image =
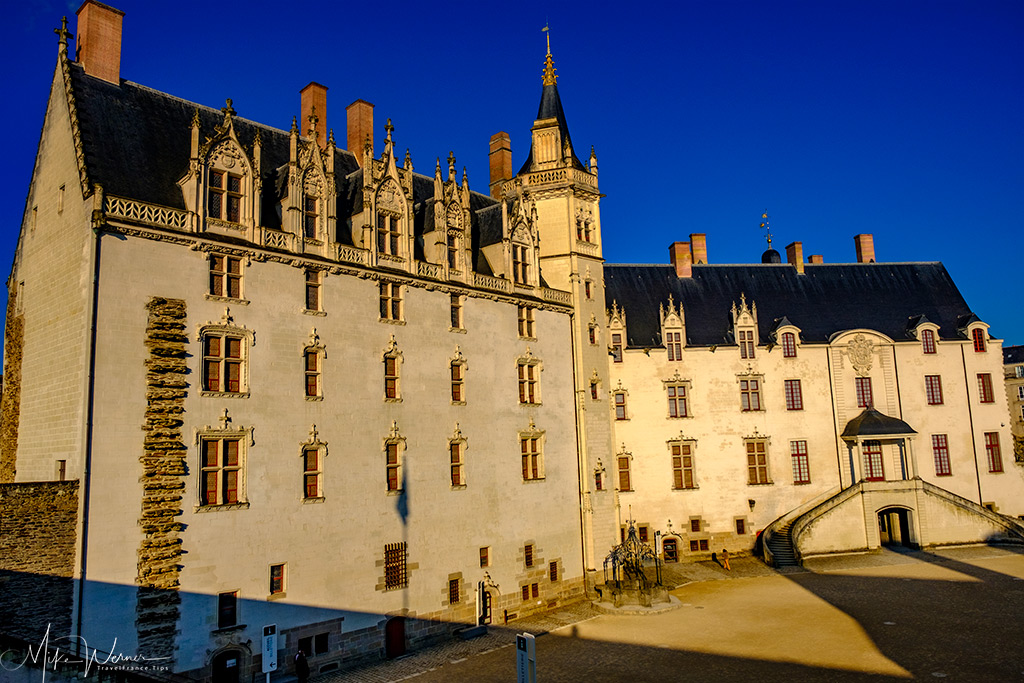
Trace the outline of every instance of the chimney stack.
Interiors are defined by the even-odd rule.
[[[707,264],[708,260],[706,241],[706,234],[702,233],[690,234],[690,239],[692,262],[694,264]]]
[[[346,108],[347,116],[347,141],[348,149],[355,157],[362,166],[364,145],[368,139],[372,151],[373,143],[373,111],[374,105],[361,99],[357,99]]]
[[[677,277],[684,277],[688,278],[692,276],[692,261],[691,246],[689,242],[675,242],[670,245],[670,260],[675,269]]]
[[[855,236],[856,255],[858,263],[875,263],[875,254],[872,234],[859,234]]]
[[[499,132],[490,137],[489,163],[490,167],[490,196],[495,199],[500,199],[502,183],[512,178],[512,158],[510,136],[504,132]]]
[[[824,263],[823,259],[823,255],[810,255],[807,261],[811,264],[819,264],[819,265]]]
[[[326,113],[326,97],[327,87],[315,82],[311,82],[300,91],[301,102],[300,107],[301,130],[308,136],[311,124],[309,117],[314,112],[317,119],[316,128],[316,140],[318,145],[322,150],[326,145],[327,118]]]
[[[804,273],[804,266],[802,242],[794,241],[786,247],[787,260],[789,264],[794,265],[796,268],[798,273]]]
[[[93,0],[86,0],[77,11],[77,28],[76,61],[82,65],[86,74],[119,85],[120,77],[120,59],[123,12]]]

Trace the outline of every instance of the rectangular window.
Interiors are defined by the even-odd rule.
[[[699,549],[699,542],[696,540],[691,540],[690,543],[690,551],[693,552],[697,552]]]
[[[926,375],[925,380],[926,396],[928,405],[939,405],[943,404],[943,400],[941,380],[941,376],[937,375]]]
[[[276,564],[270,566],[270,577],[269,592],[272,596],[285,593],[285,564]]]
[[[56,475],[58,481],[65,481],[67,472],[67,459],[61,459],[57,460]]]
[[[670,385],[667,387],[669,414],[669,418],[680,418],[688,416],[686,390],[686,386],[681,383],[676,385]]]
[[[988,432],[984,434],[985,446],[989,471],[991,473],[996,473],[1003,472],[999,436],[998,432]]]
[[[662,542],[663,558],[664,562],[669,563],[674,563],[678,562],[678,548],[676,539],[666,539]]]
[[[316,270],[308,269],[305,272],[305,302],[306,310],[313,311],[321,311],[321,272]]]
[[[622,491],[632,491],[631,485],[630,468],[630,457],[626,456],[619,456],[617,459],[618,468],[619,490]]]
[[[535,404],[539,403],[539,384],[538,380],[539,372],[539,368],[535,363],[531,363],[524,361],[519,361],[518,367],[519,402],[523,404]]]
[[[387,356],[384,360],[384,377],[385,399],[397,399],[400,397],[399,390],[399,361],[397,357],[393,356]]]
[[[873,396],[872,391],[871,378],[867,377],[856,377],[855,382],[857,403],[859,408],[873,408]]]
[[[464,394],[464,365],[458,362],[454,362],[450,364],[451,384],[451,401],[457,403],[461,403],[465,401]]]
[[[388,491],[401,491],[401,442],[388,442],[385,447],[386,453],[386,478]]]
[[[450,232],[447,236],[447,264],[450,271],[454,272],[458,272],[458,240],[456,235]]]
[[[740,380],[741,398],[741,410],[744,412],[757,411],[761,411],[760,390],[760,380],[754,379],[748,380]]]
[[[699,547],[701,551],[709,551],[709,539],[699,539]]]
[[[743,519],[736,519],[735,521],[736,535],[746,535],[746,521]]]
[[[526,246],[513,243],[512,248],[512,265],[513,279],[516,284],[528,284],[528,252]]]
[[[226,628],[235,626],[238,622],[238,613],[237,609],[238,603],[238,591],[218,593],[218,628]]]
[[[754,334],[752,330],[746,330],[742,331],[739,331],[739,343],[742,359],[750,359],[754,358]]]
[[[798,411],[803,410],[801,380],[797,379],[793,379],[784,381],[786,407],[788,411]]]
[[[994,397],[991,374],[987,373],[980,373],[977,375],[979,390],[979,399],[981,403],[990,403],[994,402]]]
[[[638,527],[638,540],[643,543],[647,543],[649,539],[649,529],[646,525],[642,525]]]
[[[694,469],[691,444],[671,443],[670,448],[672,461],[673,479],[673,488],[677,490],[682,489],[690,489],[695,488],[694,477]]]
[[[809,460],[807,450],[807,445],[805,440],[790,441],[793,476],[793,480],[794,484],[810,484],[809,467]]]
[[[975,328],[972,332],[973,347],[975,352],[985,352],[986,348],[985,337],[985,331],[979,328]]]
[[[534,583],[532,584],[531,585],[531,589],[532,597],[534,598],[538,598],[539,596],[539,587],[538,583]]]
[[[681,332],[666,332],[666,343],[669,361],[682,361],[682,351]]]
[[[522,600],[525,601],[529,600],[530,594],[530,588],[528,584],[522,586],[521,590]]]
[[[518,306],[518,329],[520,338],[527,338],[531,339],[535,338],[535,313],[533,308],[526,306]]]
[[[882,448],[880,441],[865,441],[862,446],[864,458],[864,478],[868,481],[882,481],[885,479]]]
[[[951,476],[951,471],[947,435],[943,434],[936,434],[931,436],[935,466],[936,476]]]
[[[701,522],[700,518],[691,518],[690,523],[691,533],[699,533],[701,530]]]
[[[626,405],[626,396],[624,392],[616,392],[614,395],[615,414],[616,420],[627,420]]]
[[[313,447],[308,447],[303,450],[303,485],[304,497],[307,499],[314,499],[322,497],[322,489],[321,485],[322,471],[322,467],[321,454],[319,448]]]
[[[597,344],[597,328],[595,325],[591,325],[588,328],[589,342],[592,346]]]
[[[463,452],[463,443],[459,441],[452,441],[449,448],[450,454],[450,466],[451,482],[452,486],[465,486]]]
[[[791,332],[784,332],[781,337],[781,343],[783,351],[783,358],[792,358],[797,356],[796,348],[796,341],[795,334]]]
[[[490,565],[489,554],[489,547],[481,547],[479,550],[480,567],[487,567]]]
[[[328,652],[328,638],[329,634],[326,632],[316,634],[313,640],[313,648],[312,650],[313,654],[318,655],[324,654]]]
[[[921,332],[922,349],[924,354],[935,354],[936,352],[935,335],[933,330],[925,330]]]
[[[201,471],[202,483],[201,492],[201,505],[226,505],[240,502],[240,488],[242,472],[242,464],[240,450],[240,440],[236,438],[229,439],[203,439],[201,443],[202,449],[202,466]]]
[[[462,295],[456,294],[451,294],[450,299],[450,317],[451,327],[454,329],[463,329],[463,299]]]
[[[586,280],[585,283],[585,298],[589,300],[593,299],[592,294],[592,284],[590,280]]]
[[[448,583],[448,600],[450,605],[458,604],[460,601],[460,579],[450,579]]]
[[[524,558],[525,566],[529,568],[533,566],[534,560],[534,554],[533,556],[534,547],[531,543],[524,546]]]
[[[407,571],[407,549],[406,542],[385,544],[384,556],[385,590],[408,587]]]
[[[766,441],[745,441],[747,457],[748,473],[748,484],[755,485],[771,483],[768,476],[766,445]]]
[[[1017,396],[1018,400],[1024,401],[1024,385],[1022,385],[1017,387]],[[1024,367],[1024,366],[1018,366],[1018,370]]]
[[[382,320],[402,321],[402,289],[400,284],[385,282],[380,282],[380,316]]]
[[[611,351],[614,363],[619,363],[623,362],[622,338],[622,334],[612,334],[612,340]]]
[[[604,490],[603,479],[604,472],[599,470],[595,472],[595,488],[598,492]]]
[[[242,393],[243,362],[242,351],[243,342],[242,338],[233,336],[207,333],[204,337],[204,369],[203,386],[206,391],[229,393]]]
[[[207,209],[209,217],[237,223],[240,219],[241,187],[241,176],[211,169],[209,178],[208,197],[208,204]]]
[[[239,299],[242,297],[242,280],[241,259],[236,257],[219,255],[210,255],[210,295]]]
[[[315,196],[307,194],[303,196],[303,234],[306,239],[316,239],[317,234],[318,201]]]
[[[551,582],[558,582],[558,566],[557,562],[549,562],[549,577]]]
[[[316,397],[320,396],[320,355],[318,349],[307,349],[304,354],[305,378],[305,393],[306,397]]]
[[[539,437],[521,437],[522,472],[524,481],[543,479],[543,467],[541,446]]]
[[[58,189],[57,202],[57,213],[62,215],[64,208],[65,185],[61,185]]]
[[[394,256],[400,256],[399,250],[400,240],[399,224],[398,217],[387,213],[378,213],[377,218],[377,247],[378,253]]]
[[[590,392],[592,400],[599,400],[599,389],[598,382],[592,381],[590,384]]]
[[[1015,374],[1016,378],[1024,378],[1024,365],[1019,365],[1015,367]],[[1020,393],[1019,395],[1021,399],[1024,399],[1024,393]],[[1019,391],[1024,388],[1024,387],[1019,387]]]

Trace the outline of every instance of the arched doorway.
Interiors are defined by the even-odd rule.
[[[387,659],[392,659],[404,655],[406,651],[405,624],[405,617],[395,617],[388,620],[385,626],[385,651]]]
[[[882,546],[894,546],[913,547],[917,545],[912,542],[910,528],[910,510],[899,507],[882,508],[877,514],[879,533],[879,541]]]
[[[224,651],[216,655],[212,661],[212,683],[239,683],[241,678],[240,673],[242,662],[242,651],[232,649]]]

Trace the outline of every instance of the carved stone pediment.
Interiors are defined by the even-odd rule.
[[[870,371],[873,360],[874,346],[873,342],[862,334],[858,333],[848,345],[847,350],[847,354],[856,373],[860,376],[867,376]]]

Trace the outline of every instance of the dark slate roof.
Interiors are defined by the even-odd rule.
[[[1003,354],[1004,364],[1013,364],[1024,363],[1024,346],[1017,345],[1019,346],[1011,346],[1003,348]]]
[[[566,120],[558,92],[557,85],[543,85],[542,95],[538,111],[537,120],[555,118],[558,122],[563,146],[568,139],[572,152],[572,163],[575,168],[582,170],[586,170],[581,161],[577,158],[575,148],[572,144]],[[519,171],[520,174],[530,171],[533,161],[532,141],[530,152],[524,164]]]
[[[845,439],[850,438],[872,436],[893,436],[912,435],[918,433],[905,422],[899,419],[885,415],[872,408],[866,408],[861,414],[849,421],[841,436]]]
[[[691,278],[678,278],[672,265],[605,265],[606,305],[616,302],[625,309],[629,347],[661,346],[659,304],[667,303],[669,296],[683,305],[688,345],[732,344],[730,308],[745,294],[747,302],[757,306],[760,339],[766,344],[777,320],[785,317],[801,330],[801,339],[806,342],[825,342],[838,332],[861,328],[876,330],[896,340],[910,339],[907,328],[909,317],[923,315],[940,327],[940,338],[959,338],[959,319],[970,315],[970,310],[942,263],[875,263],[867,264],[824,265],[808,264],[801,276],[792,265],[693,265]]]
[[[211,136],[225,117],[220,110],[192,103],[128,81],[115,85],[87,75],[78,64],[70,64],[70,70],[84,146],[86,165],[92,182],[103,186],[106,194],[179,209],[185,208],[178,182],[188,171],[192,120],[195,111],[199,114],[201,140]],[[287,192],[290,133],[234,116],[234,130],[244,147],[249,151],[258,130],[261,138],[263,181],[260,223],[269,228],[281,228],[280,202]],[[346,244],[352,244],[350,215],[362,210],[363,173],[353,153],[337,148],[335,159],[338,217],[338,240]],[[432,225],[433,177],[413,174],[414,233],[417,238],[417,258],[422,258],[422,233]],[[490,238],[495,229],[493,208],[497,208],[498,235],[500,240],[500,203],[486,195],[471,193],[472,226],[474,233],[482,231]],[[479,249],[480,237],[474,234],[474,249]]]

